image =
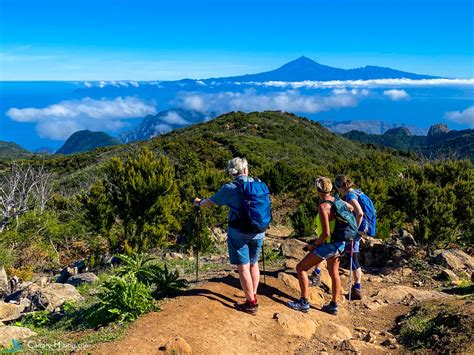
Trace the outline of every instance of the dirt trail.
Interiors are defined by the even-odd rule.
[[[147,314],[133,323],[121,340],[96,346],[87,352],[97,354],[119,354],[130,353],[137,354],[170,353],[242,354],[255,353],[314,353],[323,352],[332,353],[339,350],[345,353],[357,352],[374,354],[399,353],[407,352],[391,333],[399,316],[406,314],[420,301],[433,300],[445,301],[453,297],[434,291],[428,284],[424,287],[414,286],[419,284],[420,275],[407,267],[395,267],[389,270],[385,268],[363,276],[363,286],[364,300],[351,302],[350,308],[342,295],[338,316],[333,316],[322,312],[319,307],[330,300],[330,280],[326,269],[322,270],[322,288],[312,288],[310,298],[315,306],[306,314],[292,310],[286,306],[286,302],[299,297],[299,288],[294,269],[295,264],[305,255],[300,248],[304,243],[293,240],[283,241],[282,249],[286,258],[286,271],[267,272],[267,285],[261,284],[258,294],[259,312],[253,316],[237,311],[233,303],[245,301],[236,270],[207,280],[188,290],[180,297],[164,301],[160,311]],[[341,269],[341,280],[343,288],[347,288],[348,271]],[[272,242],[282,242],[283,238],[279,236]],[[169,345],[179,337],[177,344]]]
[[[114,343],[103,344],[91,351],[95,354],[126,353],[160,353],[159,348],[169,339],[178,336],[184,338],[195,353],[254,353],[258,352],[277,353],[292,353],[304,343],[304,338],[287,334],[288,330],[281,326],[274,318],[275,313],[285,314],[309,319],[320,325],[327,321],[331,321],[350,326],[346,309],[342,309],[337,317],[332,316],[313,308],[308,314],[293,311],[285,305],[286,301],[294,299],[276,277],[267,276],[267,285],[262,285],[258,298],[259,304],[259,313],[253,316],[236,311],[233,305],[236,300],[240,302],[244,299],[238,283],[237,275],[234,273],[226,277],[205,283],[177,298],[164,303],[160,312],[151,313],[141,318],[132,325],[122,340]]]

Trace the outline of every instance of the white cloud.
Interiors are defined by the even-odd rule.
[[[166,124],[158,124],[154,126],[154,132],[153,137],[163,134],[164,134],[172,130],[172,127]]]
[[[190,122],[186,120],[180,115],[176,112],[174,111],[170,111],[163,117],[161,117],[161,120],[169,124],[175,124],[182,125],[189,124]]]
[[[419,80],[407,79],[374,79],[370,80],[351,80],[343,81],[339,80],[325,81],[310,81],[292,82],[278,81],[256,82],[233,82],[237,85],[250,85],[270,87],[289,88],[297,89],[302,88],[314,89],[327,88],[364,87],[368,88],[387,87],[398,87],[413,86],[417,87],[434,86],[474,86],[474,79],[423,79]]]
[[[408,99],[409,97],[408,93],[404,90],[392,89],[388,90],[385,90],[383,93],[384,95],[389,97],[391,100],[396,101],[402,100],[404,99]]]
[[[461,124],[465,124],[470,128],[474,128],[474,106],[471,106],[462,111],[456,111],[446,112],[445,115],[446,118],[454,122]]]
[[[314,113],[342,107],[352,107],[358,105],[358,96],[363,95],[362,91],[355,94],[350,91],[336,92],[329,96],[309,95],[303,95],[299,92],[295,90],[274,93],[258,94],[255,89],[248,89],[243,92],[197,93],[199,92],[185,93],[178,94],[177,104],[185,108],[205,112],[253,111],[276,110],[295,112],[299,112]]]
[[[19,122],[32,122],[37,123],[36,129],[40,137],[58,140],[62,140],[66,139],[75,131],[84,129],[114,131],[122,127],[126,124],[123,120],[130,118],[140,118],[150,114],[156,114],[155,103],[147,103],[139,99],[132,97],[118,97],[113,100],[97,100],[89,98],[84,98],[80,100],[74,100],[62,101],[56,104],[41,108],[11,108],[7,111],[6,115],[13,120]]]

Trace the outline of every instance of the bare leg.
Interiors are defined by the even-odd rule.
[[[307,299],[309,295],[309,283],[307,271],[315,265],[320,263],[323,259],[316,255],[312,253],[310,253],[305,256],[303,260],[299,262],[296,268],[297,273],[301,292],[301,297]]]
[[[253,301],[254,299],[254,290],[251,273],[250,272],[250,264],[244,264],[242,265],[238,265],[239,277],[242,289],[244,292],[245,296],[248,301]]]
[[[353,271],[354,280],[354,283],[359,283],[360,285],[362,277],[362,272],[361,268],[359,268]]]
[[[255,295],[257,292],[258,287],[260,279],[260,274],[258,262],[254,264],[250,264],[250,272],[253,285],[253,291]]]
[[[327,258],[328,271],[332,281],[332,301],[336,303],[341,289],[341,284],[339,274],[339,267],[340,259],[337,255],[337,257],[332,257],[328,259]]]

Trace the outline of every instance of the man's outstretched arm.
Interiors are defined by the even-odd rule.
[[[214,203],[211,199],[205,198],[207,199],[201,199],[196,197],[193,203],[196,206],[208,208],[212,207],[214,204]]]

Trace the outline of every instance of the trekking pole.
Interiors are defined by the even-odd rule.
[[[262,261],[264,281],[264,285],[266,286],[266,275],[265,260],[264,243],[262,243]]]
[[[349,283],[348,287],[349,289],[349,295],[348,300],[349,298],[348,309],[350,304],[351,299],[352,283],[352,272],[353,254],[353,240],[351,240],[351,244],[350,259],[350,266]]]
[[[197,241],[196,254],[196,278],[195,282],[197,286],[199,275],[199,259],[200,239],[201,219],[201,210],[199,206],[196,206],[197,210],[196,229],[196,237]]]

